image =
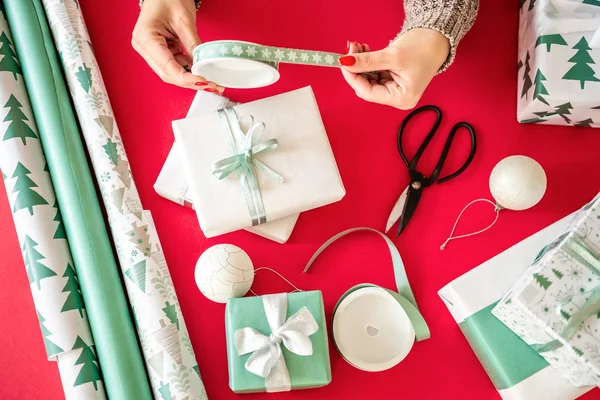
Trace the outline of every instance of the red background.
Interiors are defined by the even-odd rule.
[[[591,129],[519,125],[515,117],[517,93],[516,61],[518,10],[514,2],[483,1],[477,22],[461,44],[455,64],[431,84],[420,104],[434,103],[444,110],[443,134],[436,137],[422,161],[426,172],[434,165],[450,125],[463,119],[472,123],[478,132],[478,151],[470,168],[458,179],[426,190],[411,224],[399,239],[394,239],[402,255],[417,301],[431,329],[432,339],[416,344],[408,358],[388,372],[372,374],[353,369],[331,348],[333,383],[325,388],[270,396],[283,399],[334,398],[498,399],[495,389],[437,294],[442,286],[479,264],[576,209],[600,191],[600,131]],[[337,204],[302,214],[289,243],[281,246],[243,231],[208,240],[202,236],[194,212],[159,197],[152,187],[173,141],[170,120],[184,117],[195,92],[162,84],[130,46],[130,36],[138,14],[137,2],[80,0],[144,206],[153,212],[210,399],[230,399],[238,397],[229,391],[223,319],[225,306],[205,300],[194,284],[193,273],[197,257],[210,245],[227,242],[238,245],[247,251],[256,265],[275,268],[303,289],[322,289],[328,318],[337,299],[352,285],[368,281],[392,288],[394,279],[384,243],[374,235],[354,235],[331,247],[306,276],[300,273],[313,252],[332,235],[349,227],[365,226],[383,229],[391,206],[408,181],[407,172],[396,150],[396,132],[405,112],[360,101],[335,69],[282,65],[282,79],[275,85],[259,90],[226,92],[235,101],[249,101],[312,84],[347,191],[346,197]],[[401,0],[366,2],[345,0],[286,2],[280,9],[270,0],[205,0],[197,19],[202,40],[236,38],[265,44],[343,52],[347,39],[369,43],[372,48],[382,48],[399,31],[403,18]],[[6,197],[0,190],[0,248],[2,271],[0,282],[0,399],[57,399],[63,397],[56,365],[47,361]],[[443,253],[439,249],[461,208],[474,198],[489,197],[488,180],[491,169],[501,158],[519,153],[534,157],[546,170],[549,188],[542,202],[528,212],[503,212],[493,231],[467,240],[453,242]],[[467,213],[458,231],[474,230],[494,217],[488,205],[479,205]],[[286,285],[269,274],[259,275],[255,287],[260,293],[286,291]],[[466,137],[455,142],[445,172],[460,165],[468,149]],[[424,134],[425,126],[407,133],[407,146],[413,153]],[[600,398],[597,389],[584,398]]]

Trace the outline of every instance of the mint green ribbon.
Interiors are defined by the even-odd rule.
[[[400,304],[407,314],[414,328],[416,341],[422,341],[430,338],[430,331],[426,322],[419,310],[413,293],[408,280],[402,259],[396,247],[390,239],[382,233],[372,228],[359,227],[346,230],[332,237],[321,246],[312,257],[307,264],[304,270],[305,274],[310,267],[321,253],[334,242],[346,235],[360,231],[367,231],[376,233],[384,239],[388,247],[392,262],[397,291],[385,289]],[[338,302],[334,310],[334,314],[342,300],[354,291],[364,287],[379,287],[376,285],[368,283],[364,283],[353,287],[343,294]]]
[[[211,172],[220,180],[224,179],[234,172],[238,175],[244,197],[252,222],[252,226],[266,223],[267,219],[263,201],[256,174],[255,169],[259,170],[278,183],[283,183],[283,177],[268,167],[255,157],[260,154],[277,149],[279,143],[275,138],[262,142],[257,141],[267,126],[262,122],[255,122],[254,117],[250,115],[238,118],[233,109],[228,108],[217,112],[228,135],[231,152],[234,154],[211,165]],[[250,124],[247,132],[242,131],[241,123],[244,118],[250,118]]]
[[[531,345],[533,349],[540,353],[552,351],[556,350],[567,343],[578,331],[586,319],[600,312],[600,285],[578,296],[584,295],[588,297],[581,308],[575,313],[573,313],[557,339],[551,341],[543,344],[537,344]],[[578,237],[572,235],[563,242],[563,249],[572,257],[582,265],[588,268],[595,274],[600,276],[600,261],[592,253],[586,244]],[[575,296],[566,302],[558,306],[556,312],[560,314],[564,305],[570,302]]]

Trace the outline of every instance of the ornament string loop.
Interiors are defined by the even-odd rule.
[[[255,270],[254,275],[256,276],[257,273],[262,270],[268,271],[273,273],[276,275],[292,287],[295,289],[289,293],[300,292],[304,290],[300,289],[291,282],[281,274],[278,272],[270,268],[266,267],[260,267]],[[259,296],[250,288],[249,291],[255,296]]]
[[[440,246],[440,250],[444,250],[447,244],[452,240],[464,238],[477,235],[486,231],[490,229],[497,221],[499,216],[499,212],[504,208],[497,203],[495,203],[490,200],[481,198],[483,199],[477,199],[471,202],[466,206],[462,210],[455,221],[454,225],[449,236],[444,243]],[[461,218],[464,213],[469,207],[478,202],[486,202],[494,206],[494,210],[496,214],[494,221],[486,227],[478,231],[461,235],[453,236],[459,222]]]

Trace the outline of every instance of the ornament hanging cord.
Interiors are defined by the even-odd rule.
[[[290,293],[298,292],[302,292],[302,290],[297,287],[291,282],[278,272],[270,268],[266,267],[260,267],[255,270],[254,273],[255,277],[259,271],[264,270],[271,272],[275,274],[287,283],[292,287],[295,289]],[[259,296],[250,288],[249,291],[255,296]]]
[[[440,247],[440,250],[444,250],[447,244],[452,240],[464,238],[477,235],[486,231],[490,229],[497,221],[499,217],[499,212],[503,209],[502,206],[487,199],[476,199],[471,202],[466,206],[462,210],[458,216],[451,231],[450,236],[446,240]],[[455,236],[453,236],[459,222],[461,218],[464,213],[469,207],[478,202],[486,202],[494,206],[494,210],[496,214],[494,221],[486,227],[478,231],[466,234]]]

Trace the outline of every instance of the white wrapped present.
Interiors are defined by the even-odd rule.
[[[549,243],[563,231],[572,220],[574,216],[568,216],[517,244],[449,283],[438,292],[474,351],[501,397],[505,400],[573,400],[592,389],[592,387],[578,388],[573,385],[516,335],[491,314],[492,309],[515,282],[529,267],[541,248]]]
[[[600,2],[593,0],[527,0],[522,4],[519,30],[518,93],[518,120],[522,123],[543,123],[555,125],[570,125],[588,127],[600,127]]]
[[[345,190],[327,136],[312,89],[308,87],[201,116],[174,121],[173,127],[187,175],[191,195],[201,227],[207,238],[277,220],[339,201],[345,196]]]
[[[193,201],[191,197],[182,159],[179,154],[179,146],[175,141],[154,185],[154,189],[160,196],[184,206],[193,209]],[[246,229],[250,232],[282,244],[287,242],[293,231],[299,215],[296,214],[282,219]],[[232,106],[236,104],[225,97],[215,94],[202,91],[198,91],[195,96],[186,117],[198,116],[217,111],[224,108]]]

